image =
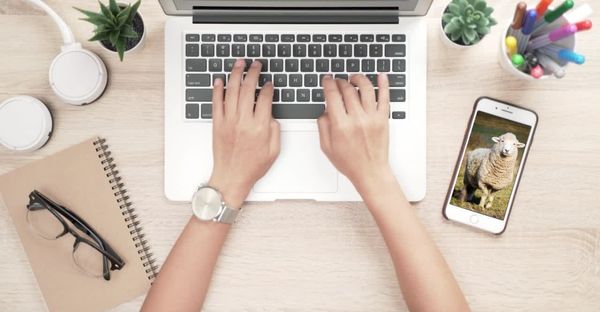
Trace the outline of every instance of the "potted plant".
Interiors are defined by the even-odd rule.
[[[490,28],[498,23],[491,15],[494,9],[488,6],[485,0],[452,0],[445,9],[442,16],[441,26],[442,30],[442,38],[448,45],[456,47],[467,47],[477,43],[490,32]]]
[[[88,41],[97,41],[105,48],[110,51],[118,53],[120,60],[123,61],[124,54],[140,48],[143,44],[143,40],[145,39],[146,31],[142,17],[138,10],[141,0],[139,0],[132,5],[128,4],[117,3],[116,0],[109,0],[108,7],[99,1],[101,11],[98,13],[76,8],[86,16],[83,20],[89,22],[95,26],[94,35]]]

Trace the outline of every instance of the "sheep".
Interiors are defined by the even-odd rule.
[[[514,177],[516,161],[518,157],[518,149],[523,148],[526,144],[519,142],[513,133],[508,132],[500,136],[492,138],[493,144],[491,148],[478,148],[467,153],[466,158],[466,166],[464,176],[464,184],[460,194],[460,201],[472,201],[473,196],[476,189],[480,189],[483,193],[479,205],[483,209],[491,208],[494,197],[494,193],[505,188],[511,184]]]

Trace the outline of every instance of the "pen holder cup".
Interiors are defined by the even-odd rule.
[[[501,37],[500,44],[499,62],[502,68],[503,68],[512,75],[520,79],[532,81],[554,78],[554,76],[550,73],[545,72],[543,76],[537,79],[526,73],[521,71],[513,66],[512,62],[507,53],[507,47],[506,49],[505,39],[509,34],[511,21],[509,21],[508,26]],[[571,36],[556,42],[554,44],[573,50],[575,47],[575,35]],[[564,16],[553,23],[550,26],[554,29],[569,22]],[[557,62],[563,68],[567,66],[568,62],[559,59]]]

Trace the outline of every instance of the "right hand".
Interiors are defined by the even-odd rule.
[[[324,93],[327,107],[324,113],[318,120],[321,148],[334,166],[352,182],[359,192],[369,184],[376,185],[375,179],[391,176],[391,169],[388,159],[389,133],[389,82],[386,74],[380,74],[378,78],[379,92],[379,100],[377,104],[373,85],[364,75],[355,75],[351,77],[350,83],[345,80],[333,79],[329,76],[323,78]],[[358,86],[359,92],[354,88]]]

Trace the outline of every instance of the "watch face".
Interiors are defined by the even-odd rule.
[[[219,194],[215,189],[205,187],[198,190],[195,194],[192,200],[192,207],[194,215],[198,218],[202,220],[208,221],[214,219],[219,213],[222,208],[222,204],[221,199]]]

